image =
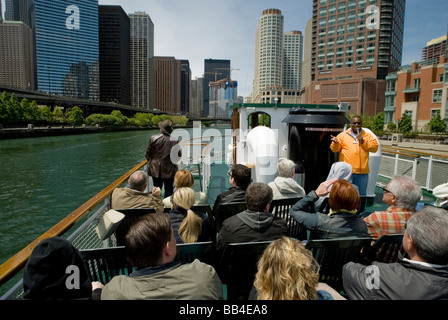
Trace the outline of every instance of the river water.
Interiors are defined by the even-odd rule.
[[[0,140],[0,264],[4,262],[54,225],[136,165],[145,159],[145,150],[150,136],[160,132],[155,130],[132,131],[20,139]]]

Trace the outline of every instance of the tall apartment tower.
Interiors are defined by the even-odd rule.
[[[181,113],[181,65],[180,60],[177,60],[173,57],[153,57],[152,62],[154,70],[154,106],[160,111],[168,113]]]
[[[190,108],[189,112],[190,116],[196,117],[200,117],[202,116],[203,104],[203,90],[204,80],[203,78],[199,78],[195,77],[197,78],[191,80],[190,91]]]
[[[283,34],[284,18],[280,10],[276,9],[266,9],[263,12],[256,30],[255,45],[255,67],[254,82],[252,98],[254,102],[262,102],[271,103],[271,98],[268,93],[273,89],[278,89],[282,88],[283,80],[283,61],[284,57],[283,52]]]
[[[154,55],[154,25],[148,14],[144,12],[137,12],[129,14],[131,25],[130,39],[131,47],[130,60],[131,58],[131,105],[138,108],[149,109],[155,108],[153,98],[151,94],[153,86],[152,81],[153,73],[150,61]]]
[[[342,102],[349,102],[351,113],[373,115],[384,110],[385,79],[388,73],[398,70],[401,64],[405,10],[405,0],[313,0],[311,70],[312,83],[306,88],[306,102],[320,104],[338,104]]]
[[[191,74],[190,65],[188,60],[179,60],[180,62],[180,66],[181,88],[180,95],[181,93],[180,102],[180,107],[181,113],[188,113],[190,108],[190,90]]]
[[[203,95],[202,116],[206,118],[209,114],[209,90],[210,82],[213,82],[224,79],[231,79],[231,64],[230,60],[214,59],[204,59],[204,74]]]
[[[289,32],[285,32],[283,36],[283,52],[284,56],[283,63],[283,85],[284,89],[301,89],[302,85],[302,71],[303,49],[303,37],[301,31],[291,31]]]
[[[34,90],[34,79],[33,72],[34,68],[33,49],[33,42],[32,31],[30,27],[21,21],[8,21],[2,22],[0,18],[0,71],[0,84],[19,88],[27,90]]]
[[[99,5],[99,30],[100,52],[100,101],[113,102],[130,105],[130,20],[128,16],[121,6],[107,5]]]
[[[311,58],[312,40],[311,42],[312,34],[312,18],[307,22],[305,30],[304,48],[302,68],[302,88],[304,88],[308,86],[311,82]]]
[[[276,9],[266,9],[263,12],[256,30],[255,43],[255,69],[252,95],[251,99],[255,103],[296,103],[299,98],[301,88],[303,44],[303,37],[301,31],[294,31],[284,32],[284,18],[280,10]]]
[[[434,39],[428,42],[427,42],[426,46],[422,49],[422,59],[423,61],[432,60],[438,60],[440,56],[443,56],[447,54],[448,47],[447,44],[447,35],[444,35],[444,36]]]

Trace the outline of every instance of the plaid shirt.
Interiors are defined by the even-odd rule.
[[[415,211],[402,208],[399,208],[394,206],[390,206],[386,211],[378,211],[374,212],[363,220],[367,223],[368,230],[369,236],[373,237],[376,241],[381,235],[388,234],[403,234],[405,231],[405,223],[411,216]]]

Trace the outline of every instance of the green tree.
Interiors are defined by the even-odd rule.
[[[7,106],[9,102],[9,97],[5,90],[2,95],[0,97],[0,124],[6,124],[8,121],[8,110]]]
[[[133,118],[135,121],[135,125],[140,126],[153,126],[152,119],[154,116],[154,114],[150,113],[136,113]]]
[[[398,128],[397,127],[396,123],[392,122],[391,122],[387,124],[387,130],[394,132],[396,132],[394,131]]]
[[[124,126],[127,125],[128,121],[128,118],[124,116],[121,112],[122,111],[117,110],[113,110],[111,113],[111,116],[116,118],[117,120],[115,121],[116,125],[120,126]]]
[[[52,112],[51,111],[50,107],[49,107],[45,105],[39,109],[39,120],[47,123],[50,124],[54,122],[54,117]]]
[[[385,117],[384,112],[381,112],[374,116],[372,124],[372,130],[375,131],[383,131],[384,129],[384,123]]]
[[[159,122],[162,121],[159,115],[154,115],[151,120],[152,124],[152,125],[157,127]]]
[[[410,115],[406,113],[403,113],[398,127],[400,132],[405,133],[411,132],[413,128],[412,124],[412,120]]]
[[[34,123],[39,121],[40,119],[40,115],[39,108],[36,101],[34,99],[29,106],[28,113],[31,122]]]
[[[59,107],[55,106],[54,110],[53,111],[53,115],[55,122],[60,123],[66,123],[66,119],[63,112]]]
[[[11,124],[15,124],[20,123],[24,121],[24,110],[21,104],[18,99],[14,93],[12,93],[8,103],[7,106],[8,122]]]
[[[445,132],[446,128],[446,124],[445,120],[441,118],[440,113],[438,110],[436,116],[432,117],[432,118],[429,122],[429,127],[431,132],[438,133]]]
[[[76,106],[68,110],[66,115],[67,119],[68,122],[73,125],[80,125],[84,123],[83,112],[78,106]]]

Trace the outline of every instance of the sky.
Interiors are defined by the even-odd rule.
[[[155,30],[154,41],[154,52],[156,56],[169,56],[189,60],[193,79],[203,76],[204,68],[204,59],[226,59],[231,60],[232,80],[238,80],[238,95],[245,97],[250,94],[254,76],[255,34],[257,26],[263,10],[271,8],[280,9],[284,18],[284,31],[300,30],[305,35],[305,25],[312,15],[312,0],[159,0],[99,0],[99,5],[120,5],[128,15],[139,10],[148,13],[154,25]],[[421,51],[428,41],[447,34],[448,30],[448,0],[406,0],[406,9],[402,65],[408,64],[421,59]]]
[[[231,59],[232,80],[238,80],[238,96],[248,96],[252,89],[252,82],[254,77],[255,35],[256,29],[263,10],[271,8],[280,9],[284,18],[284,31],[300,30],[305,35],[305,25],[312,15],[312,0],[203,0],[99,0],[99,5],[121,5],[127,14],[137,11],[143,11],[149,14],[155,28],[154,43],[155,56],[171,56],[177,59],[189,59],[192,79],[203,76],[204,68],[204,59]],[[421,60],[421,51],[428,41],[447,34],[448,24],[448,0],[406,0],[405,25],[402,65],[409,64],[416,60]]]

